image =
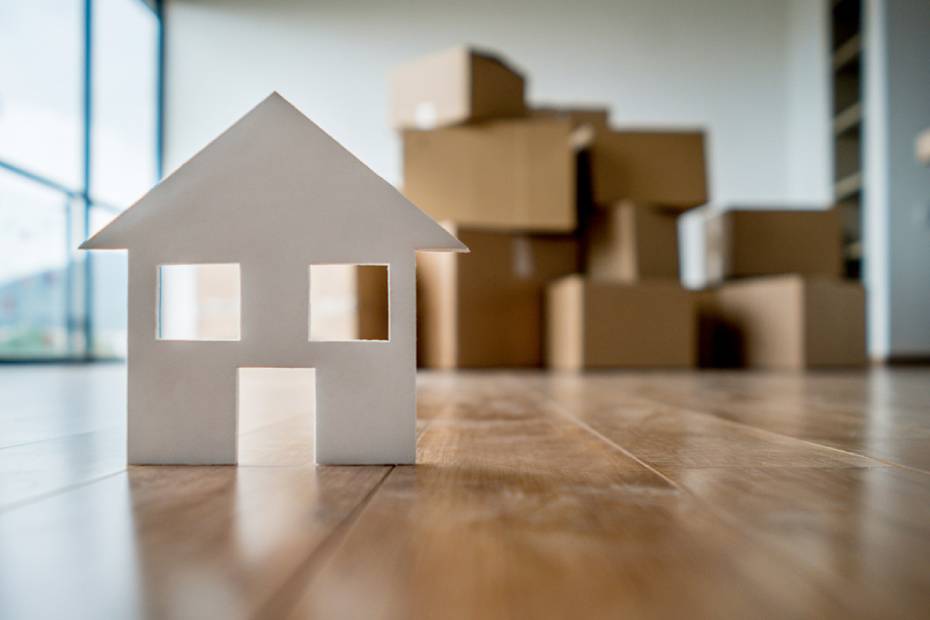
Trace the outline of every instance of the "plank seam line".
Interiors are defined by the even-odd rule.
[[[287,593],[298,587],[302,590],[312,577],[314,569],[322,565],[323,559],[331,548],[335,550],[348,535],[358,518],[396,467],[392,464],[383,475],[357,504],[309,553],[284,581],[250,617],[257,618],[286,617],[300,600],[300,590],[288,597]],[[279,614],[271,613],[276,610],[286,612]],[[285,601],[277,603],[283,596]],[[287,610],[281,610],[282,605]]]
[[[45,443],[67,440],[74,438],[79,438],[92,435],[103,434],[125,429],[125,425],[121,424],[113,424],[115,425],[105,426],[99,428],[69,433],[65,433],[22,442],[5,445],[0,445],[0,450],[5,450]]]
[[[796,558],[784,548],[747,528],[738,518],[732,517],[725,512],[719,510],[685,485],[680,484],[603,434],[575,415],[562,405],[541,391],[536,391],[548,401],[559,414],[630,458],[645,468],[665,480],[721,521],[732,526],[744,536],[765,548],[788,564],[807,570],[812,576],[818,576],[818,587],[824,595],[842,605],[845,603],[824,584],[824,580],[829,580],[830,574],[807,560]]]
[[[128,471],[125,467],[122,469],[76,483],[64,486],[57,489],[19,500],[4,506],[0,506],[0,515],[28,505],[49,499],[57,495],[64,494],[85,487],[90,486]]]
[[[847,450],[815,441],[778,432],[720,416],[714,413],[683,406],[665,401],[660,398],[649,396],[637,396],[643,401],[661,406],[670,407],[694,414],[712,418],[719,422],[745,429],[752,430],[760,434],[773,436],[803,443],[807,445],[821,448],[862,459],[872,461],[883,466],[903,469],[930,476],[930,471],[884,459]]]
[[[323,558],[330,550],[335,551],[347,537],[364,510],[370,503],[396,467],[391,465],[384,474],[360,501],[356,507],[326,535],[273,593],[257,609],[252,618],[262,618],[280,616],[287,616],[300,601],[300,592],[312,578],[314,570],[323,564]],[[418,446],[421,439],[433,420],[426,420],[417,434],[415,442]],[[296,594],[287,594],[297,587]],[[285,612],[273,615],[274,611]]]
[[[612,440],[569,411],[562,405],[556,401],[550,399],[549,402],[560,415],[567,418],[572,422],[633,460],[644,468],[658,476],[680,491],[685,491],[684,487],[680,486],[676,481],[669,477],[622,446]]]

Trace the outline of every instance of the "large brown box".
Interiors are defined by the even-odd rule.
[[[523,77],[498,57],[465,47],[459,47],[425,56],[395,68],[389,76],[390,90],[391,122],[395,128],[412,128],[427,129],[493,118],[521,116],[526,113],[524,98],[525,84]]]
[[[421,366],[432,368],[497,367],[539,367],[543,359],[543,300],[545,284],[548,280],[576,271],[578,267],[578,250],[576,241],[572,237],[545,235],[541,236],[472,230],[447,224],[448,228],[472,250],[469,254],[425,253],[418,255],[418,358]]]
[[[706,223],[706,271],[709,282],[717,282],[728,278],[795,273],[799,274],[838,277],[842,274],[842,223],[838,210],[783,210],[732,209],[710,217]]]
[[[696,321],[693,298],[675,282],[655,281],[632,285],[586,279],[580,275],[572,275],[551,283],[547,289],[546,310],[547,364],[553,368],[567,370],[628,367],[651,368],[690,367],[694,365],[696,352]]]
[[[621,200],[649,202],[681,211],[705,204],[708,200],[703,131],[608,130],[595,132],[591,158],[593,195],[595,202],[600,205],[609,205]]]
[[[594,210],[585,232],[585,249],[587,273],[594,278],[633,283],[648,279],[679,279],[678,225],[676,212],[654,207],[648,204],[624,201],[608,207]]]
[[[513,231],[572,231],[576,225],[576,155],[572,137],[576,124],[571,119],[538,117],[518,120],[499,121],[428,131],[404,131],[404,192],[411,201],[436,219],[452,221],[465,226]]]
[[[741,365],[760,368],[787,369],[862,365],[866,362],[865,299],[863,287],[855,281],[821,277],[805,277],[798,275],[782,275],[749,279],[733,282],[700,294],[698,300],[702,331],[702,347],[712,347],[701,352],[702,363],[721,366]]]

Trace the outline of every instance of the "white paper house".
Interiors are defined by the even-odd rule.
[[[237,369],[247,367],[313,368],[316,372],[316,460],[323,464],[414,463],[415,453],[415,251],[467,251],[466,247],[400,194],[275,92],[83,245],[83,249],[129,249],[128,459],[133,464],[231,464],[237,461]],[[238,263],[241,298],[239,341],[181,341],[157,339],[158,271],[163,264]],[[389,285],[389,340],[383,341],[314,342],[308,339],[309,266],[317,264],[387,264]]]

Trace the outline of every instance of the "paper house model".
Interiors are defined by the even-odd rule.
[[[232,464],[237,462],[237,378],[240,367],[315,368],[316,386],[316,458],[318,463],[341,464],[415,463],[415,251],[467,251],[466,247],[275,92],[85,243],[81,249],[129,249],[128,372],[128,460],[134,464]],[[158,332],[159,268],[164,265],[237,263],[240,277],[240,338],[233,341],[161,340]],[[389,335],[385,341],[316,342],[309,339],[310,266],[320,264],[387,265],[389,288]]]

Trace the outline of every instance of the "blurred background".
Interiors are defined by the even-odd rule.
[[[405,170],[405,125],[392,120],[391,73],[437,52],[466,44],[496,59],[525,81],[526,109],[605,109],[614,129],[702,132],[706,199],[675,211],[677,273],[685,289],[716,292],[726,277],[709,264],[715,218],[728,211],[836,210],[837,238],[835,278],[863,284],[865,325],[860,334],[869,358],[880,361],[930,359],[930,172],[918,153],[919,137],[930,125],[930,4],[917,0],[585,0],[571,3],[546,0],[352,2],[279,0],[252,2],[229,0],[31,0],[0,3],[0,358],[7,361],[119,359],[125,355],[126,255],[78,252],[74,248],[275,89],[389,182],[409,187],[411,170]],[[578,241],[578,264],[557,273],[591,273],[591,225],[579,190],[579,226],[557,232]],[[434,363],[439,366],[541,365],[541,355],[488,355],[472,365],[461,359]],[[176,288],[181,305],[196,305],[203,290],[216,290],[193,275]],[[470,226],[521,237],[545,232],[524,223],[508,227],[468,220]],[[539,300],[532,310],[552,320],[545,298],[546,280],[521,291]],[[419,207],[460,225],[464,220],[440,205],[424,204],[408,191]],[[695,297],[693,314],[729,302]],[[579,158],[572,184],[584,188],[587,159]],[[832,301],[817,320],[844,312],[845,303]],[[526,253],[526,241],[510,240],[511,254]],[[733,278],[781,272],[763,269],[731,274]],[[596,173],[599,141],[590,150]],[[643,279],[635,274],[621,278],[628,285]],[[462,118],[461,125],[495,119]],[[854,328],[841,338],[860,338]]]
[[[121,255],[90,256],[76,250],[78,244],[149,189],[162,173],[162,19],[156,8],[134,0],[59,1],[0,2],[0,198],[0,358],[7,360],[69,359],[103,359],[125,356],[126,258]]]

